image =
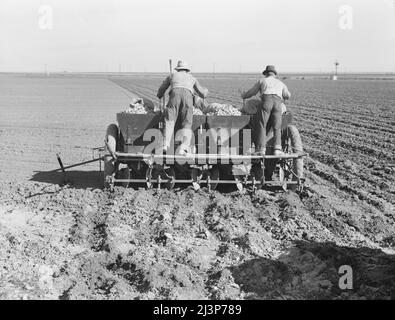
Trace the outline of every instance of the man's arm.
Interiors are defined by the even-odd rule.
[[[250,98],[255,95],[260,91],[261,86],[261,82],[260,80],[256,82],[252,88],[247,91],[242,93],[241,96],[242,99],[246,99]]]
[[[288,89],[286,85],[284,85],[282,92],[283,99],[286,100],[290,99],[291,95],[291,94]]]
[[[200,85],[198,81],[196,80],[195,79],[194,89],[197,94],[202,98],[203,98],[203,99],[207,97],[208,93],[208,89]]]
[[[171,81],[170,76],[168,76],[163,82],[158,90],[157,95],[157,96],[160,100],[164,95],[166,91],[170,85]]]

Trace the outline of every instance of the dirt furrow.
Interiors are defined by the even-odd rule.
[[[307,108],[307,115],[314,114],[318,114],[316,115],[323,119],[336,122],[343,123],[347,125],[351,125],[358,128],[363,128],[370,129],[377,132],[382,132],[386,133],[395,134],[395,130],[393,130],[393,126],[390,125],[386,126],[380,126],[376,125],[370,121],[362,122],[364,121],[356,121],[351,119],[347,119],[343,117],[341,117],[335,114],[331,114],[325,115],[325,113],[320,110],[314,110],[310,108]],[[298,112],[298,108],[295,108],[295,111]]]
[[[361,130],[357,130],[353,127],[331,121],[324,121],[320,118],[307,116],[307,118],[296,114],[295,118],[298,123],[300,123],[300,127],[307,131],[310,130],[311,132],[320,131],[342,134],[353,139],[357,139],[362,140],[365,142],[374,143],[375,145],[385,149],[392,149],[395,136],[389,135],[375,134],[365,129]]]

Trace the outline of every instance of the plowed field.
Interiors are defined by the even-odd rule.
[[[287,105],[301,134],[304,148],[309,155],[306,161],[306,189],[300,194],[263,191],[241,194],[235,190],[208,192],[204,188],[197,192],[190,188],[169,191],[139,190],[116,188],[113,193],[101,190],[102,177],[97,163],[68,170],[69,184],[62,184],[62,174],[47,172],[58,167],[56,153],[60,154],[65,165],[92,159],[92,148],[102,146],[106,125],[115,121],[115,113],[126,108],[132,95],[144,96],[158,103],[155,93],[163,78],[158,76],[60,76],[46,77],[14,75],[0,75],[0,285],[0,298],[33,299],[275,299],[395,299],[395,140],[395,86],[392,80],[369,81],[343,80],[285,80],[293,96]],[[254,77],[218,76],[214,78],[206,76],[197,77],[211,92],[209,102],[241,103],[238,90],[253,85]],[[339,287],[339,268],[344,264],[353,268],[353,289],[344,290]]]

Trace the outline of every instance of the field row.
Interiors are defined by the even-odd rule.
[[[301,111],[296,108],[294,110],[293,106],[292,108],[288,108],[294,116],[297,121],[310,123],[315,123],[319,130],[322,127],[330,127],[337,130],[355,134],[362,137],[365,137],[370,140],[378,140],[382,141],[393,144],[394,137],[391,133],[385,132],[384,133],[380,130],[365,127],[361,126],[355,126],[354,124],[339,120],[335,120],[330,117],[320,117],[320,115],[313,115],[307,111]]]
[[[318,109],[314,107],[305,107],[298,105],[293,107],[294,109],[302,114],[309,116],[317,116],[320,118],[334,121],[352,125],[359,128],[364,128],[371,129],[376,131],[387,132],[393,134],[395,134],[394,126],[390,123],[382,123],[376,121],[377,116],[372,115],[370,119],[366,120],[355,118],[348,118],[343,115],[339,112],[327,112],[326,110]]]
[[[393,150],[382,147],[378,144],[367,144],[368,141],[359,138],[344,132],[340,132],[336,130],[327,129],[321,130],[316,129],[312,126],[302,122],[303,125],[301,126],[300,131],[308,136],[313,137],[320,140],[322,144],[334,144],[361,154],[367,155],[374,160],[379,159],[383,159],[387,161],[395,161],[395,156]]]
[[[346,151],[341,148],[331,148],[331,150],[323,150],[323,148],[310,147],[306,146],[305,150],[313,160],[334,168],[330,171],[335,172],[337,176],[341,177],[351,185],[364,190],[387,202],[395,204],[395,190],[394,186],[395,180],[393,176],[394,172],[393,168],[377,165],[369,167],[363,164],[354,161],[358,160],[346,153],[341,154],[341,156],[337,156],[337,152]],[[307,139],[308,144],[314,141]]]
[[[351,126],[347,126],[343,124],[335,123],[328,120],[321,119],[317,117],[302,117],[299,115],[294,118],[299,122],[297,123],[301,123],[306,130],[314,130],[327,132],[329,133],[334,132],[335,134],[340,133],[345,137],[349,137],[352,139],[359,139],[363,143],[367,145],[373,144],[374,146],[382,148],[386,150],[392,150],[393,148],[394,142],[390,135],[381,135],[377,133],[372,133],[365,129],[361,130],[356,130]]]
[[[381,212],[385,212],[390,219],[394,219],[394,216],[391,214],[394,203],[394,192],[389,192],[386,194],[382,192],[378,189],[368,185],[363,179],[355,179],[351,178],[346,175],[340,175],[339,171],[335,171],[329,166],[313,160],[308,163],[307,166],[308,171],[316,175],[333,184],[338,189],[346,192],[351,195],[356,196],[358,199],[363,200],[377,208]]]

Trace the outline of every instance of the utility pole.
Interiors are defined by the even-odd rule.
[[[335,76],[339,75],[338,74],[337,72],[339,64],[339,63],[336,59],[335,64]]]
[[[213,78],[215,78],[215,63],[213,63]]]
[[[333,80],[337,80],[337,76],[338,74],[337,69],[338,71],[339,62],[336,60],[334,64],[335,66],[335,72],[332,76],[331,79]]]

